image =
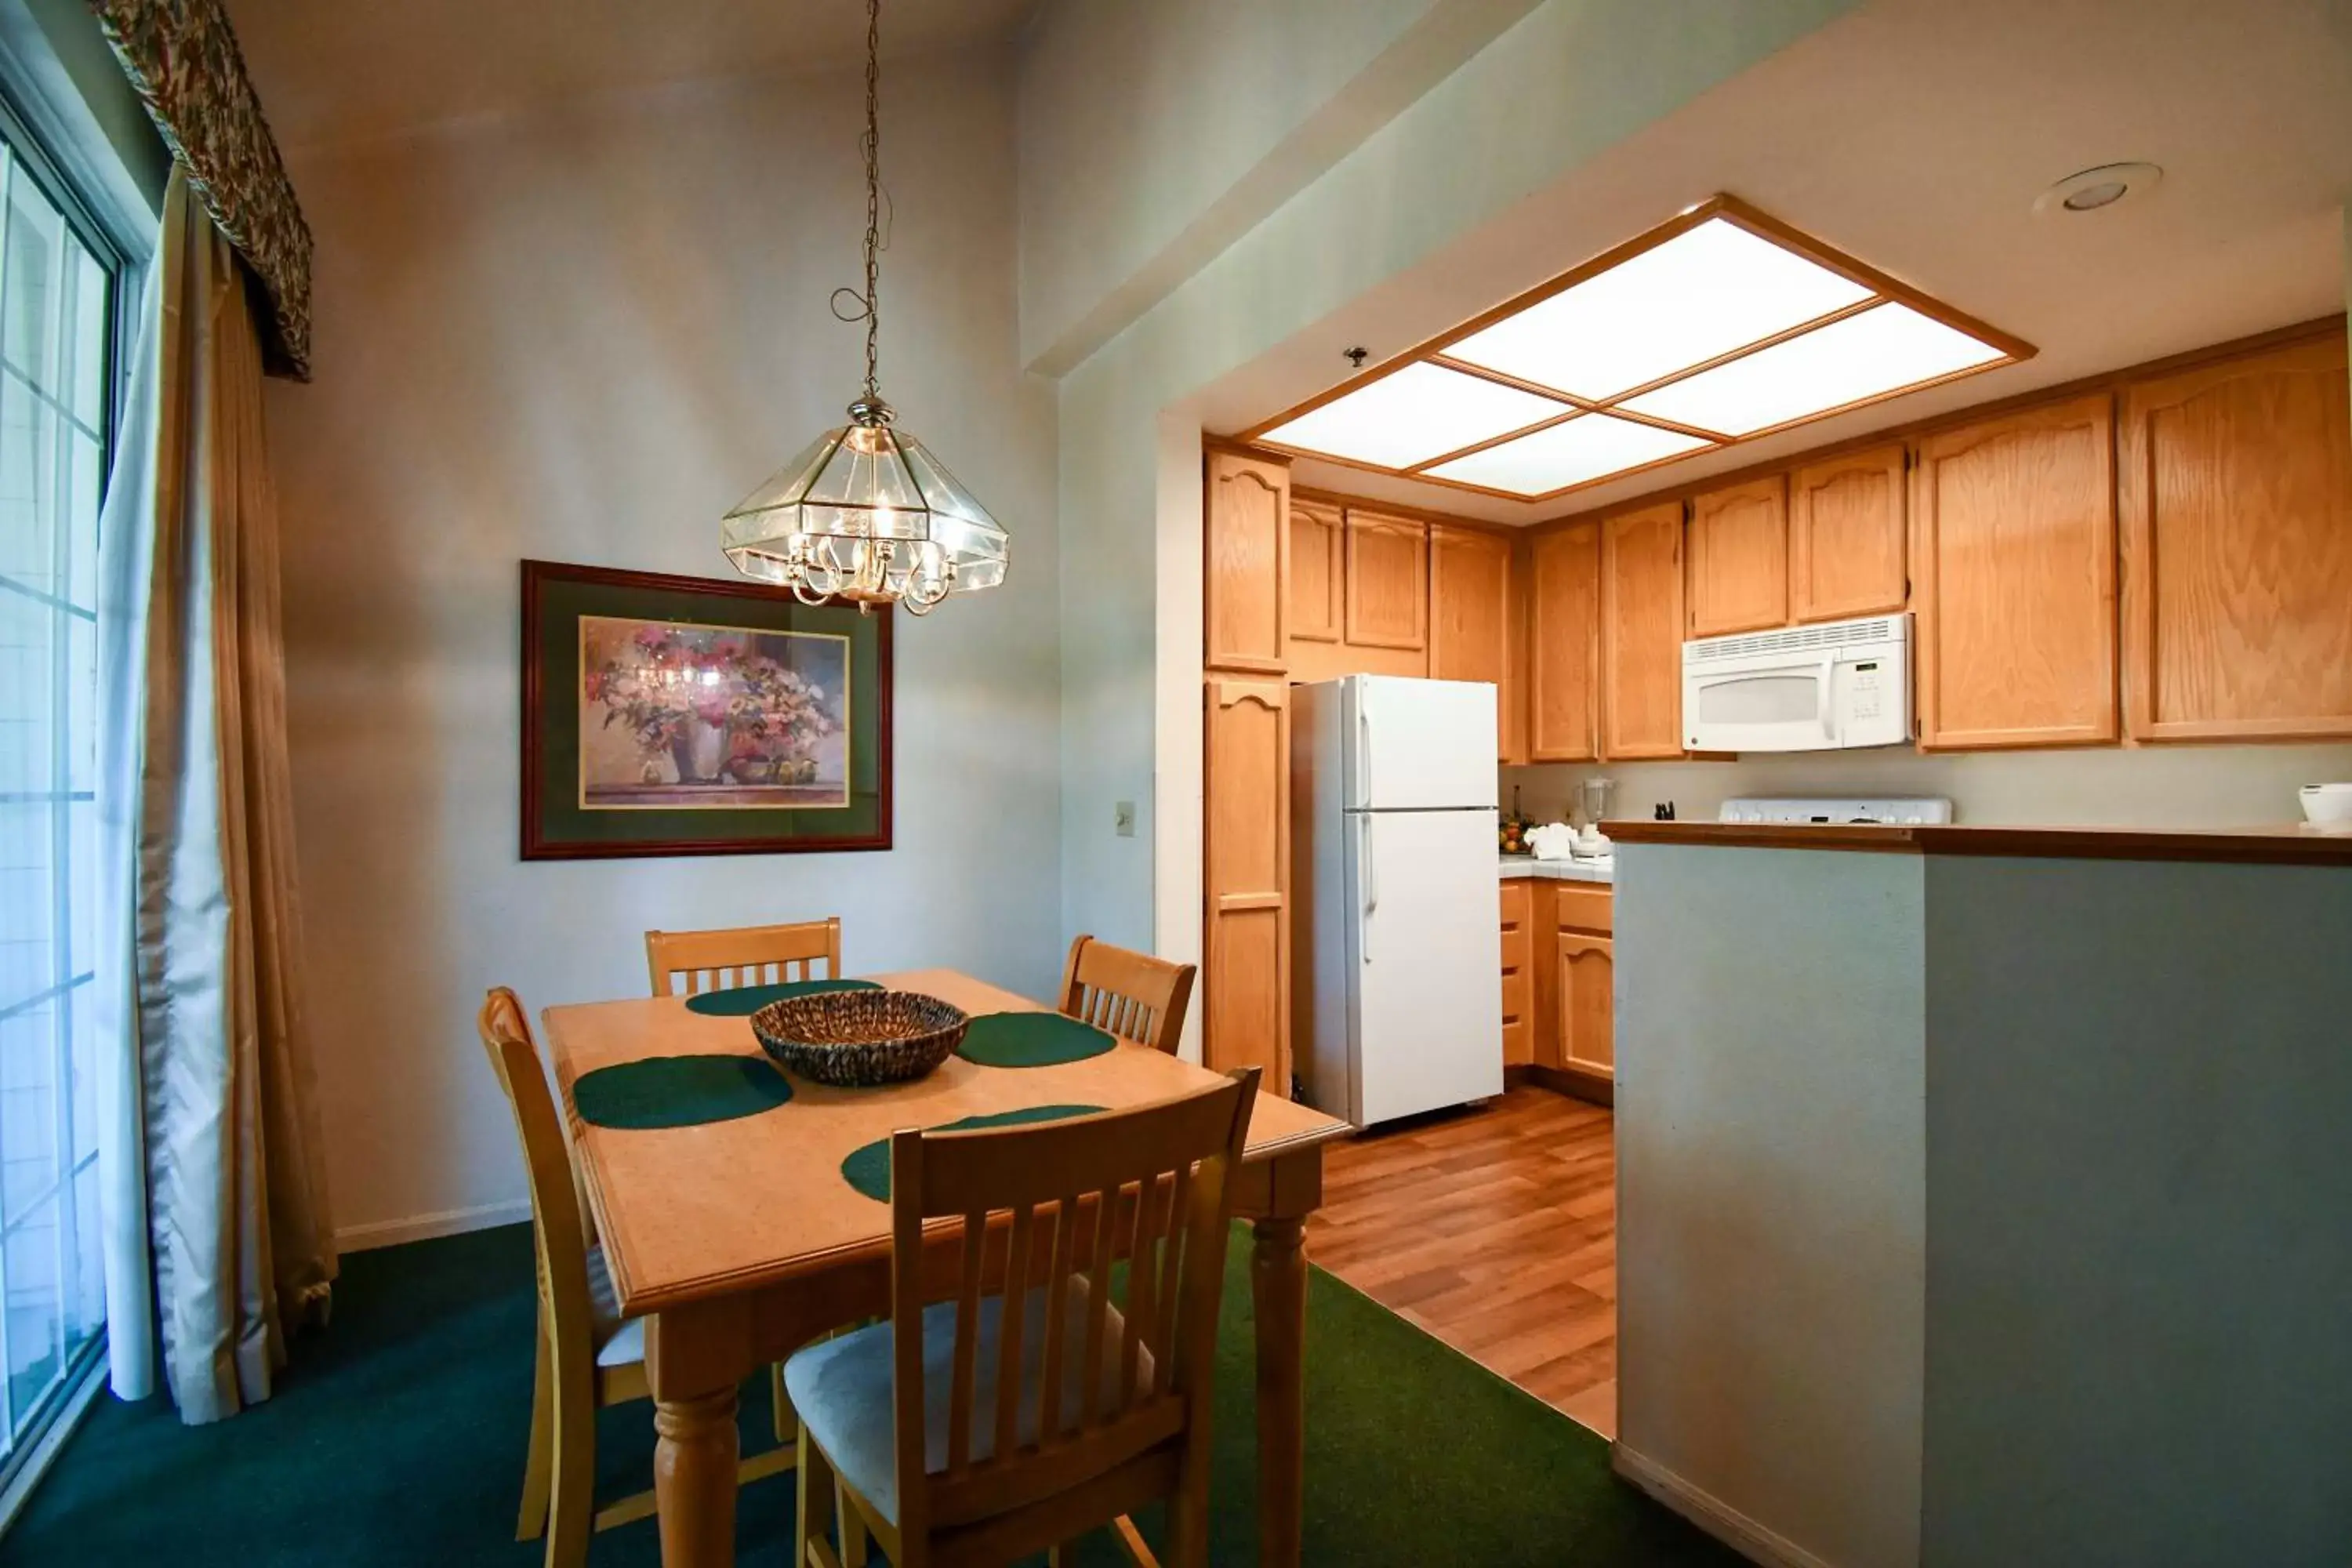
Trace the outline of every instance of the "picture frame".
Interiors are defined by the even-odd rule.
[[[520,858],[532,860],[887,850],[892,846],[892,613],[833,601],[807,605],[787,590],[753,583],[526,560],[521,563]]]

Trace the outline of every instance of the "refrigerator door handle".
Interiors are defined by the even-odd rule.
[[[1354,804],[1369,809],[1374,803],[1371,785],[1372,731],[1371,719],[1366,696],[1360,690],[1358,698],[1359,729],[1357,798]]]
[[[1360,883],[1363,890],[1363,903],[1359,935],[1359,942],[1362,963],[1369,965],[1372,961],[1370,936],[1371,920],[1378,908],[1378,894],[1373,850],[1373,815],[1367,813],[1361,816],[1359,858]]]

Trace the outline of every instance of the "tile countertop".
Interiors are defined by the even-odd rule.
[[[1606,884],[1612,882],[1613,857],[1598,859],[1540,860],[1531,856],[1505,854],[1499,857],[1499,879],[1537,879]]]

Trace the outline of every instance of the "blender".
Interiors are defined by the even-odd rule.
[[[1591,858],[1605,858],[1612,854],[1612,842],[1600,832],[1600,824],[1607,817],[1611,797],[1615,787],[1614,781],[1607,777],[1589,776],[1580,782],[1578,788],[1581,800],[1581,813],[1584,819],[1574,843],[1572,852],[1576,857]]]

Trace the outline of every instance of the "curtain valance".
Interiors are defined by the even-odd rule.
[[[261,335],[270,374],[310,379],[310,300],[312,239],[250,81],[221,0],[88,0],[164,140],[186,170],[190,187],[258,282],[268,306]]]

